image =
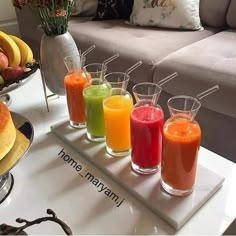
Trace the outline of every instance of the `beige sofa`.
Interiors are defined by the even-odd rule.
[[[125,20],[91,21],[92,18],[72,17],[69,23],[69,31],[74,38],[79,49],[84,50],[95,43],[96,49],[88,56],[87,63],[102,61],[117,52],[120,54],[120,58],[110,64],[109,71],[124,71],[139,60],[143,60],[143,65],[132,74],[129,89],[136,83],[144,81],[150,81],[157,82],[169,74],[175,71],[179,72],[179,79],[174,80],[163,86],[163,91],[159,101],[165,112],[166,117],[169,116],[166,104],[168,98],[174,95],[183,94],[194,96],[200,92],[216,84],[220,85],[220,90],[202,101],[202,107],[197,117],[202,129],[202,145],[207,148],[227,158],[236,162],[236,108],[234,104],[236,99],[236,0],[200,0],[200,15],[202,23],[204,27],[204,31],[185,31],[162,29],[147,27],[137,27],[125,24]],[[30,12],[25,9],[22,11],[17,11],[17,15],[19,23],[21,35],[33,48],[36,56],[39,58],[39,50],[40,40],[42,33],[37,27],[38,24]]]

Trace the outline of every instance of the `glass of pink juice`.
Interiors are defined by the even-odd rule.
[[[160,168],[162,152],[162,133],[164,121],[164,117],[163,112],[160,106],[156,104],[156,103],[161,91],[161,87],[156,84],[152,83],[141,83],[133,86],[133,92],[137,102],[131,114],[131,165],[133,170],[138,173],[143,174],[151,174],[157,172]]]

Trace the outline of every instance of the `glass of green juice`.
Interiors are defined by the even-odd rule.
[[[88,74],[91,79],[89,84],[84,88],[83,93],[84,102],[85,108],[86,123],[87,129],[87,137],[90,141],[101,142],[105,141],[104,115],[103,110],[103,101],[106,97],[110,96],[111,86],[103,79],[107,69],[107,66],[103,64],[99,63],[92,63],[94,64],[89,64],[84,67],[84,71]]]

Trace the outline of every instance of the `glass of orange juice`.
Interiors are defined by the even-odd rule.
[[[194,188],[197,166],[198,151],[199,151],[201,136],[201,130],[199,125],[195,119],[195,117],[201,105],[198,99],[187,96],[174,96],[168,100],[168,106],[171,116],[164,124],[163,133],[163,137],[161,171],[161,184],[165,191],[176,196],[184,196],[190,194]]]
[[[104,100],[103,103],[104,117],[105,127],[106,145],[106,149],[109,154],[113,156],[125,156],[129,154],[131,149],[130,132],[130,114],[133,106],[133,102],[132,97],[126,90],[128,82],[130,78],[128,74],[121,72],[114,72],[106,75],[105,79],[112,87],[111,91],[111,95]]]
[[[64,62],[67,68],[68,72],[65,76],[64,80],[64,84],[66,92],[67,104],[69,115],[69,122],[71,127],[76,128],[82,128],[86,127],[85,109],[84,108],[83,91],[84,87],[88,84],[90,79],[89,77],[82,69],[85,59],[84,57],[78,54],[79,55],[76,55],[68,56],[64,58]]]

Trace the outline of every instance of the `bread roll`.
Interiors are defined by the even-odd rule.
[[[6,173],[11,167],[15,165],[15,164],[22,156],[25,153],[29,146],[30,142],[19,130],[16,130],[16,140],[12,148],[2,160],[0,160],[0,176]]]
[[[10,151],[13,146],[15,142],[16,136],[16,130],[10,113],[6,105],[2,104],[4,103],[0,101],[0,160],[3,159],[6,154]]]

